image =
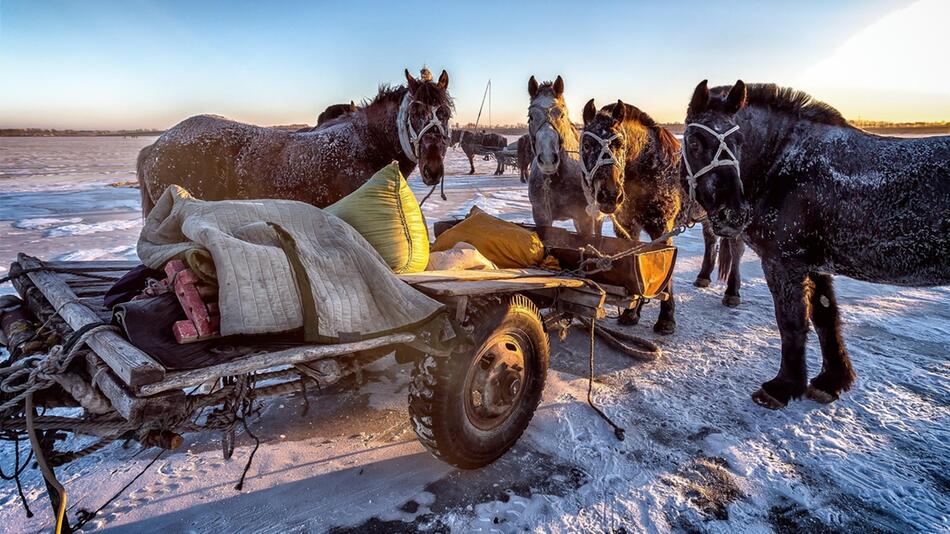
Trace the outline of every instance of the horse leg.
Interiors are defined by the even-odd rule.
[[[499,176],[504,174],[504,159],[496,156],[496,164],[497,162],[495,176]]]
[[[814,289],[811,296],[811,318],[821,346],[823,363],[821,372],[811,381],[806,393],[810,399],[823,403],[828,403],[837,399],[840,392],[849,390],[855,378],[855,374],[845,347],[840,330],[840,317],[833,286],[833,280],[830,275],[813,273],[809,276],[814,284]]]
[[[770,409],[783,408],[793,398],[799,398],[806,392],[807,374],[807,363],[805,357],[805,350],[808,328],[808,312],[806,302],[806,288],[810,290],[810,282],[805,271],[791,268],[774,260],[767,261],[763,259],[762,264],[768,286],[773,297],[776,318],[782,341],[780,370],[775,378],[762,384],[761,388],[753,393],[752,397],[755,402]]]
[[[745,248],[745,244],[741,237],[736,237],[722,240],[719,246],[725,246],[730,248],[728,273],[727,276],[727,287],[722,302],[726,307],[737,307],[741,302],[739,290],[741,286],[741,278],[740,269],[741,261]],[[720,270],[724,269],[722,263],[720,263]]]
[[[469,174],[471,175],[475,173],[475,169],[473,161],[474,161],[474,152],[466,153],[466,154],[470,163],[470,170]]]
[[[661,302],[661,307],[658,319],[654,326],[654,331],[663,335],[668,335],[674,333],[676,328],[675,313],[675,302],[673,290],[673,281],[671,277],[665,289],[667,295],[667,299]],[[671,229],[672,225],[672,221],[663,227],[646,228],[651,240],[659,238],[663,233]],[[671,240],[667,239],[667,244],[671,244]]]
[[[637,325],[640,319],[642,308],[646,299],[639,298],[634,308],[629,308],[623,311],[618,318],[618,322],[623,325]],[[635,240],[639,239],[642,227],[635,220],[623,221],[627,228],[623,229],[617,224],[616,218],[611,218],[614,223],[615,233],[619,238],[621,234],[626,235],[625,239],[631,239]],[[603,217],[601,223],[608,217]]]
[[[701,269],[694,282],[694,286],[703,288],[708,287],[711,283],[711,274],[715,266],[715,261],[717,252],[718,238],[713,232],[710,224],[702,223],[702,232],[704,243],[704,254]]]

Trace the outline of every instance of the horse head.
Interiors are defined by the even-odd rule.
[[[624,125],[626,119],[627,105],[618,99],[617,104],[607,105],[599,113],[592,98],[586,104],[583,113],[584,127],[581,135],[580,160],[583,171],[584,186],[589,196],[588,201],[593,203],[599,211],[608,214],[614,213],[624,201],[624,181],[628,147]]]
[[[532,75],[528,84],[528,91],[531,99],[529,107],[528,120],[529,134],[539,168],[546,176],[556,173],[559,167],[561,154],[567,132],[572,131],[573,127],[570,122],[566,105],[563,98],[564,84],[562,77],[558,76],[554,82],[546,82],[539,84]]]
[[[444,158],[447,147],[451,140],[450,121],[453,107],[451,98],[447,91],[449,80],[448,74],[443,70],[437,82],[433,82],[429,71],[425,69],[417,80],[405,69],[408,90],[399,111],[398,126],[400,140],[403,150],[409,158],[418,164],[420,173],[425,184],[434,186],[440,182],[444,174]]]
[[[741,155],[743,140],[736,118],[737,113],[746,106],[747,98],[747,89],[741,79],[726,92],[711,94],[705,79],[695,89],[687,110],[682,150],[681,176],[683,188],[689,192],[691,201],[697,202],[707,212],[713,231],[719,236],[732,237],[742,232],[751,220],[752,209],[744,194],[740,171]]]

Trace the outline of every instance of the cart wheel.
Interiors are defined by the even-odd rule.
[[[531,301],[521,294],[510,298],[494,299],[478,307],[469,314],[475,326],[473,336],[475,349],[469,353],[458,353],[442,358],[424,355],[416,361],[409,393],[409,411],[417,437],[435,456],[452,465],[466,469],[482,467],[497,459],[515,444],[529,423],[540,400],[549,360],[549,340],[537,309]]]

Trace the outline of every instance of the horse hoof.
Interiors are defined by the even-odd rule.
[[[809,385],[806,391],[806,396],[813,401],[823,404],[828,404],[833,402],[838,399],[838,396],[821,390],[811,385]]]
[[[740,306],[741,300],[738,295],[725,295],[722,300],[722,304],[727,307],[732,307],[732,308]]]
[[[711,284],[711,280],[707,278],[696,278],[693,284],[695,287],[704,288],[709,287]]]
[[[662,335],[669,335],[675,332],[676,325],[675,321],[671,320],[659,320],[654,326],[654,331]]]
[[[769,409],[776,410],[786,407],[786,403],[782,403],[760,388],[752,394],[752,399],[758,404]]]
[[[618,323],[625,326],[637,325],[640,319],[639,315],[624,312],[619,315],[618,319]]]

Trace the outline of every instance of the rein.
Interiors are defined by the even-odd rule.
[[[724,166],[730,166],[735,168],[737,175],[740,173],[740,167],[738,159],[726,144],[726,138],[740,129],[738,124],[725,132],[721,133],[701,123],[689,123],[685,125],[684,132],[691,127],[696,127],[704,130],[710,133],[718,140],[719,144],[718,148],[711,162],[694,173],[691,169],[686,152],[686,142],[681,145],[682,158],[687,172],[687,179],[689,188],[690,204],[695,200],[696,182],[698,178],[707,173],[713,169]],[[724,153],[728,156],[727,160],[720,157]],[[742,189],[742,182],[740,178],[739,182],[740,192]]]
[[[444,125],[438,118],[437,111],[439,106],[429,106],[429,119],[419,132],[416,132],[412,125],[409,115],[409,106],[416,103],[424,105],[421,101],[411,99],[408,90],[400,105],[397,115],[397,131],[401,147],[406,156],[414,163],[418,163],[419,155],[419,143],[422,137],[431,129],[435,128],[445,137],[451,141],[451,128],[448,120]]]

